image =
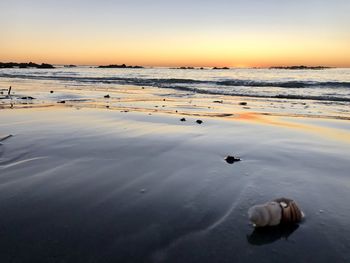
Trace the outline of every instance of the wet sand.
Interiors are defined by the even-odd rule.
[[[0,143],[0,262],[287,262],[348,262],[350,258],[350,230],[348,221],[350,214],[349,139],[350,123],[343,120],[264,116],[250,112],[221,117],[211,117],[161,112],[133,110],[129,107],[128,112],[102,107],[81,107],[76,104],[46,107],[22,108],[29,105],[16,105],[15,109],[4,108],[0,113],[0,136],[13,135]],[[257,231],[248,223],[247,212],[249,206],[282,196],[294,198],[305,211],[306,221],[293,228],[279,228]],[[224,160],[227,155],[239,156],[243,161],[230,165]],[[198,118],[204,122],[200,125],[195,122]],[[179,121],[184,116],[187,122]]]

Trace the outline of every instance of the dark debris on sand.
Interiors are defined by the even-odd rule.
[[[226,157],[225,160],[226,162],[230,164],[235,164],[233,163],[238,162],[242,160],[239,158],[235,158],[237,157],[231,156],[230,155]]]
[[[196,123],[198,124],[202,124],[204,122],[201,120],[197,120]]]

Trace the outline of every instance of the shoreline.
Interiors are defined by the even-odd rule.
[[[263,262],[271,262],[271,252],[275,261],[289,259],[301,263],[310,257],[319,262],[350,260],[347,223],[350,212],[346,204],[350,190],[348,171],[350,141],[322,133],[326,129],[349,134],[350,126],[349,121],[265,117],[261,119],[254,115],[234,119],[199,116],[185,116],[186,122],[179,121],[181,116],[159,112],[122,112],[99,108],[56,106],[47,108],[15,109],[1,110],[0,121],[1,136],[9,134],[14,135],[0,144],[0,192],[2,217],[0,221],[2,253],[0,260],[18,262],[28,259],[36,261],[60,260],[70,262],[102,261],[145,262],[196,262],[229,261],[254,262],[261,257]],[[306,221],[292,229],[275,228],[266,232],[258,232],[249,224],[246,213],[249,207],[282,196],[294,198],[306,213]],[[224,160],[227,155],[238,156],[243,161],[230,165]],[[196,119],[201,119],[203,123],[197,124]]]
[[[304,262],[311,258],[316,262],[343,261],[350,260],[348,219],[350,215],[347,202],[350,197],[350,179],[348,175],[350,156],[350,124],[347,112],[339,116],[309,102],[294,103],[287,101],[276,102],[219,96],[208,96],[148,87],[124,86],[113,89],[97,86],[88,89],[46,85],[26,82],[13,85],[14,96],[25,99],[5,99],[0,100],[0,138],[13,135],[0,143],[0,228],[1,262],[45,261],[86,262],[90,261],[111,262],[255,262],[258,257],[262,262],[283,261]],[[296,200],[306,214],[306,221],[292,228],[275,228],[265,231],[256,231],[248,221],[247,211],[250,206],[280,197],[288,197]],[[240,158],[240,162],[229,164],[224,160],[228,155]]]

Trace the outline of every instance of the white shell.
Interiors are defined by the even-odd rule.
[[[252,207],[248,210],[248,216],[250,221],[257,227],[270,226],[274,226],[280,224],[282,215],[282,209],[279,203],[273,201],[262,205],[256,205]]]

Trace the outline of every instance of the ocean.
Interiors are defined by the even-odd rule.
[[[86,66],[81,66],[70,68],[58,66],[54,69],[0,69],[0,89],[6,89],[11,85],[17,87],[24,85],[35,88],[39,86],[48,88],[57,87],[69,90],[76,89],[83,93],[84,89],[104,89],[108,90],[119,89],[125,86],[131,86],[154,87],[162,89],[170,89],[174,92],[179,91],[179,97],[193,94],[209,96],[216,95],[247,97],[261,101],[272,101],[287,102],[294,104],[305,102],[314,106],[305,108],[315,108],[311,111],[301,113],[350,117],[350,68],[333,68],[317,70],[260,69],[254,68],[239,68],[214,70],[210,68],[198,69],[145,68],[137,69],[123,68],[101,68]],[[281,107],[278,111],[283,112],[285,107]],[[71,99],[64,96],[60,99]]]

